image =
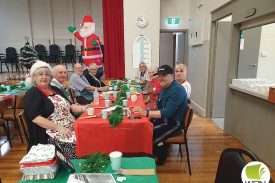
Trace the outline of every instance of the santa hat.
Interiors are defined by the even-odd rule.
[[[25,85],[28,86],[32,86],[35,82],[33,78],[34,75],[38,69],[43,68],[48,69],[49,71],[49,73],[53,79],[53,75],[54,76],[52,67],[47,63],[39,60],[37,60],[36,63],[33,64],[29,72],[29,77],[26,78]]]
[[[92,17],[88,15],[86,15],[83,20],[83,23],[80,25],[83,26],[86,24],[93,24],[94,22]]]

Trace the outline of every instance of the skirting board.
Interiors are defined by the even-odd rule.
[[[202,117],[206,117],[206,110],[204,109],[199,105],[192,100],[191,101],[191,105],[193,109],[199,113]]]

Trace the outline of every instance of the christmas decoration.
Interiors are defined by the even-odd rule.
[[[107,156],[101,153],[96,152],[96,153],[93,154],[88,156],[87,159],[85,159],[81,166],[81,168],[80,172],[83,173],[104,173],[105,170],[107,166],[110,162],[110,160],[109,156]]]
[[[33,63],[35,63],[35,61],[37,58],[37,52],[30,46],[28,41],[29,39],[29,37],[25,36],[24,38],[26,42],[24,47],[23,48],[21,52],[21,56],[19,60],[20,60],[19,63],[28,69],[30,69]]]
[[[122,100],[126,98],[126,91],[129,91],[129,89],[125,84],[122,88],[121,86],[120,92],[117,97],[116,101],[113,102],[113,106],[117,105],[118,106],[112,113],[109,117],[109,123],[111,127],[118,127],[119,125],[119,123],[121,123],[123,119],[123,104]]]
[[[80,32],[76,31],[76,27],[73,27],[69,26],[68,29],[71,33],[73,33],[75,37],[81,41],[82,41],[82,58],[84,62],[87,67],[92,63],[94,63],[101,67],[103,58],[102,52],[100,47],[101,41],[101,40],[98,36],[94,34],[95,32],[95,24],[93,20],[93,18],[88,15],[86,15],[83,20],[83,23],[80,25],[84,28],[80,29]]]

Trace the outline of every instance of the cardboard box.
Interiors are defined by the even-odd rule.
[[[275,103],[275,87],[270,87],[269,92],[269,94],[268,101],[272,103]]]

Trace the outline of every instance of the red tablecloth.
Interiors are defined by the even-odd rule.
[[[74,127],[75,133],[77,138],[76,153],[79,156],[84,156],[89,155],[95,152],[100,152],[108,154],[113,151],[117,151],[129,153],[137,153],[141,152],[145,153],[152,154],[153,125],[152,124],[147,117],[141,117],[141,119],[135,120],[129,120],[126,116],[117,128],[110,127],[108,119],[103,119],[100,117],[99,118],[83,119],[76,119]],[[128,102],[128,106],[141,106],[145,108],[142,94],[138,95],[138,99],[134,104],[129,98]],[[100,100],[100,104],[94,107],[100,106],[104,106],[104,100]],[[95,114],[101,113],[101,109],[95,109]],[[80,117],[88,116],[85,111]]]
[[[5,102],[5,108],[12,106],[13,106],[14,102],[14,96],[10,94],[0,94],[0,97],[3,98],[4,98]]]

